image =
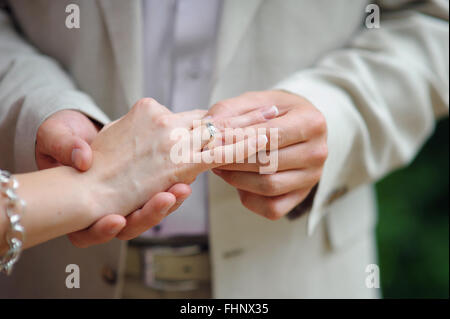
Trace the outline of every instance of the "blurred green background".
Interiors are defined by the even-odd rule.
[[[449,187],[449,122],[448,118],[439,122],[433,135],[428,141],[411,165],[393,173],[377,183],[379,222],[377,230],[378,250],[383,298],[449,298],[449,205],[448,201]]]

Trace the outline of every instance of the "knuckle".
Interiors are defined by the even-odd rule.
[[[323,170],[321,169],[317,169],[312,173],[311,178],[311,183],[313,186],[319,182],[322,176],[322,174]]]
[[[232,126],[232,120],[229,118],[223,118],[216,121],[215,121],[214,125],[218,128],[224,129],[233,127]]]
[[[253,116],[252,114],[251,122],[259,123],[267,121],[266,120],[266,119],[262,113],[263,112],[254,112]]]
[[[279,190],[279,183],[278,183],[276,174],[264,174],[266,175],[261,175],[261,181],[260,185],[261,191],[264,195],[277,195]]]
[[[69,238],[69,239],[73,246],[77,247],[78,248],[86,248],[90,246],[89,244],[85,243],[83,243],[83,242],[71,237],[70,235]]]
[[[262,111],[260,110],[257,110],[250,112],[242,116],[245,120],[246,125],[250,125],[260,123],[266,122],[267,120],[264,116]]]
[[[159,103],[153,98],[149,97],[147,97],[139,99],[138,104],[146,105],[147,106],[151,107]]]
[[[151,110],[156,104],[157,103],[155,99],[151,98],[142,98],[138,100],[133,107],[133,110],[139,112],[150,112]]]
[[[320,135],[326,133],[327,129],[326,119],[325,118],[321,112],[317,110],[317,112],[313,118],[312,118],[310,124],[311,122],[312,131],[313,131],[315,135]]]
[[[246,192],[240,192],[239,195],[241,203],[246,207],[246,208],[251,209],[249,203],[249,197]]]
[[[235,174],[234,172],[230,171],[224,175],[224,178],[232,185],[236,187],[240,186],[240,178],[239,174]]]
[[[215,104],[211,109],[213,110],[213,113],[219,113],[219,114],[224,111],[228,109],[229,109],[230,106],[228,101],[226,100],[222,101],[220,101]]]
[[[279,219],[283,217],[284,214],[283,213],[279,207],[278,202],[275,200],[269,199],[266,204],[265,217],[270,220],[273,221],[279,220]]]
[[[320,165],[322,165],[326,160],[328,156],[328,148],[326,143],[321,143],[319,146],[315,147],[313,151],[312,152],[312,158],[314,163]]]
[[[160,115],[154,119],[155,125],[160,128],[166,128],[170,127],[171,120],[169,115]]]
[[[50,156],[54,157],[59,155],[62,154],[63,148],[62,144],[57,142],[54,142],[49,145]]]

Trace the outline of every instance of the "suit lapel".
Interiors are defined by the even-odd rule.
[[[224,0],[222,11],[222,15],[219,30],[217,49],[216,70],[216,75],[220,75],[226,68],[237,51],[238,47],[255,15],[260,5],[263,0]]]
[[[124,92],[125,98],[130,107],[138,98],[142,97],[142,21],[141,0],[98,0],[99,4],[102,9],[115,60],[116,65]]]
[[[142,21],[141,0],[97,0],[103,11],[104,18],[113,51],[116,64],[126,100],[131,106],[142,94]],[[219,76],[226,68],[231,61],[238,49],[239,45],[263,0],[248,0],[244,1],[236,0],[224,0],[221,19],[219,29],[215,70],[215,74]]]

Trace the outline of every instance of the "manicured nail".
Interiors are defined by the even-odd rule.
[[[212,172],[217,175],[220,176],[222,175],[222,171],[218,169],[212,169]]]
[[[76,168],[81,168],[82,160],[82,153],[80,149],[74,148],[72,151],[71,159],[73,164]]]
[[[262,114],[265,119],[269,120],[277,117],[279,113],[278,107],[274,105],[269,108],[262,111]]]

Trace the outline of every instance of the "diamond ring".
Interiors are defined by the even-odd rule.
[[[215,134],[217,133],[217,129],[216,128],[211,122],[208,122],[205,124],[208,131],[210,135],[210,139],[214,138]]]

